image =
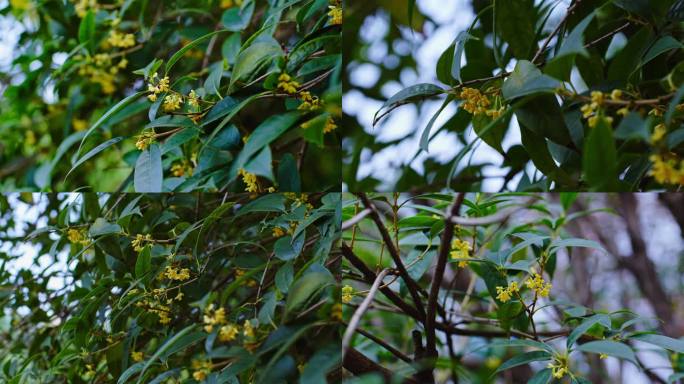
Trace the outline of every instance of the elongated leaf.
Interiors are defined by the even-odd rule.
[[[570,349],[579,338],[585,333],[593,326],[601,321],[601,317],[607,315],[596,314],[586,319],[572,331],[569,335],[566,342],[567,349]]]
[[[671,36],[664,36],[657,40],[645,55],[640,64],[642,66],[646,64],[661,54],[670,50],[683,48],[684,46],[683,44]]]
[[[584,46],[584,33],[589,24],[593,19],[596,13],[592,12],[576,25],[568,36],[564,40],[559,50],[554,59],[568,55],[577,54],[585,57],[589,56],[588,52]]]
[[[125,139],[125,137],[117,137],[108,140],[100,144],[91,150],[82,157],[75,163],[65,177],[68,177],[71,172],[79,166],[85,162],[101,152],[107,148]]]
[[[634,352],[630,347],[623,343],[607,340],[601,340],[597,341],[593,341],[580,345],[577,349],[580,351],[592,353],[603,354],[630,361],[631,362],[638,366]]]
[[[544,369],[539,371],[532,377],[530,379],[527,384],[548,384],[551,378],[552,374],[552,370],[550,368],[546,368]]]
[[[171,337],[161,346],[145,364],[139,377],[137,383],[140,383],[145,371],[161,356],[167,351],[173,347],[177,348],[179,343],[184,336],[192,331],[197,327],[193,324],[188,326]]]
[[[406,88],[400,91],[388,99],[374,115],[373,124],[377,124],[377,117],[380,112],[387,107],[392,106],[396,104],[408,102],[417,98],[421,98],[430,96],[434,96],[443,92],[444,90],[440,87],[433,84],[425,83],[421,83]]]
[[[454,42],[454,54],[451,69],[451,76],[455,79],[460,83],[462,82],[461,75],[461,58],[463,54],[465,44],[470,38],[475,38],[465,31],[461,31],[457,36]]]
[[[134,375],[141,371],[143,369],[145,362],[139,362],[137,363],[132,365],[125,370],[118,379],[117,384],[121,384],[128,383],[130,378]]]
[[[268,41],[261,41],[254,43],[242,51],[237,58],[234,66],[230,83],[230,89],[238,81],[250,75],[265,62],[275,59],[283,54],[281,47],[275,40],[270,40]]]
[[[138,256],[136,260],[135,269],[135,274],[136,278],[143,278],[151,269],[151,255],[150,246],[145,246]]]
[[[599,119],[598,123],[595,127],[591,128],[584,146],[583,167],[584,178],[592,190],[601,191],[613,191],[617,189],[617,154],[612,129],[604,119]]]
[[[659,347],[670,350],[674,352],[680,353],[684,353],[684,341],[676,339],[662,335],[654,334],[640,334],[629,337],[632,339],[638,340],[647,343],[659,346]]]
[[[161,192],[162,188],[163,173],[161,159],[161,152],[157,144],[152,144],[140,154],[136,163],[134,175],[134,187],[136,192],[150,193]]]
[[[552,359],[552,355],[545,351],[532,351],[530,352],[526,352],[516,356],[508,360],[502,364],[497,368],[496,373],[518,366],[527,364],[531,362],[538,361],[544,361]]]
[[[212,32],[200,37],[184,46],[173,55],[168,61],[165,66],[165,74],[167,74],[179,59],[188,51],[213,36],[217,34],[231,31],[224,29]]]
[[[94,40],[95,34],[95,14],[91,8],[86,14],[81,21],[79,27],[78,36],[80,44],[87,44],[91,52],[95,51],[94,50],[95,44]]]
[[[556,240],[551,244],[550,248],[556,250],[559,248],[572,247],[581,247],[590,248],[602,251],[602,252],[606,252],[604,248],[598,243],[594,241],[585,239],[577,238],[568,238],[566,239]]]
[[[425,129],[423,131],[420,141],[420,147],[423,151],[428,152],[429,143],[430,137],[430,132],[435,122],[441,113],[454,98],[451,96],[446,99],[436,113],[433,115]]]
[[[680,87],[675,94],[669,105],[664,117],[666,125],[670,125],[672,121],[673,116],[677,106],[684,98],[684,84],[680,86]]]

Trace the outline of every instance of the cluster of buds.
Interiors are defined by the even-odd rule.
[[[140,134],[136,136],[136,143],[135,145],[138,150],[142,151],[146,149],[155,142],[156,135],[153,129],[151,130],[145,130]]]
[[[292,79],[291,76],[286,73],[282,73],[278,79],[278,83],[277,88],[283,91],[288,94],[293,94],[297,93],[297,89],[301,86],[298,82]]]
[[[170,83],[168,76],[166,76],[163,78],[159,79],[158,74],[155,72],[150,78],[148,85],[148,92],[150,92],[148,99],[154,103],[157,99],[157,95],[160,93],[168,92]]]

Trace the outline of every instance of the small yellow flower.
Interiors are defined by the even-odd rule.
[[[245,320],[244,324],[243,325],[243,333],[244,337],[249,338],[254,338],[255,336],[254,328],[249,320]]]
[[[469,259],[472,248],[469,242],[458,239],[453,239],[451,246],[450,257],[453,259]],[[458,268],[464,268],[468,266],[468,261],[464,260],[460,260],[458,263]]]
[[[210,360],[203,360],[193,359],[191,363],[191,367],[194,371],[192,375],[196,381],[201,381],[205,380],[207,376],[212,370],[213,366]]]
[[[619,115],[623,116],[627,116],[625,115],[629,114],[629,109],[628,107],[625,107],[618,109],[616,113]]]
[[[651,136],[651,142],[654,144],[660,141],[664,138],[667,133],[667,129],[665,125],[665,124],[660,123],[662,124],[655,125],[653,133]]]
[[[121,48],[127,48],[135,45],[135,38],[133,34],[127,34],[121,33],[115,30],[111,30],[107,41],[111,46]]]
[[[652,168],[649,172],[649,175],[653,176],[656,181],[661,184],[684,185],[684,161],[679,161],[676,156],[672,155],[666,158],[664,155],[658,154],[654,154],[649,158],[653,164]]]
[[[287,73],[282,73],[278,79],[278,83],[277,88],[280,89],[289,94],[295,94],[300,86],[300,84],[292,79]]]
[[[302,101],[302,103],[298,106],[298,110],[308,111],[312,111],[316,110],[320,108],[322,104],[320,100],[317,96],[312,96],[310,92],[306,91],[301,91],[299,96]]]
[[[72,121],[72,126],[75,131],[82,131],[88,128],[88,123],[86,120],[82,120],[77,118],[73,118]]]
[[[152,130],[146,130],[136,137],[136,143],[135,145],[138,150],[142,151],[146,149],[155,142],[156,133]]]
[[[329,6],[330,11],[328,12],[328,16],[330,17],[329,21],[331,25],[341,25],[343,21],[343,12],[340,0],[334,0],[330,2],[333,4]]]
[[[86,229],[78,229],[70,228],[67,232],[67,237],[70,243],[76,244],[87,245],[90,243],[87,233]]]
[[[188,96],[188,104],[191,106],[196,108],[199,107],[199,98],[197,94],[196,94],[194,90],[191,90]]]
[[[144,359],[144,355],[143,352],[137,351],[139,352],[133,351],[131,353],[131,357],[133,361],[138,362],[142,361]]]
[[[655,107],[649,111],[648,115],[650,115],[658,117],[662,117],[663,115],[663,110],[658,107]]]
[[[143,250],[147,244],[152,242],[154,241],[151,235],[149,234],[144,235],[140,234],[137,234],[135,239],[133,240],[131,244],[133,247],[134,251],[139,252]]]
[[[244,0],[222,0],[221,3],[221,8],[225,8],[223,9],[230,8],[236,6],[241,6],[243,1]]]
[[[273,237],[277,237],[275,238],[281,237],[285,235],[285,231],[280,227],[274,227],[272,231]]]
[[[203,317],[203,321],[205,325],[204,328],[207,333],[212,333],[214,325],[221,325],[226,323],[225,312],[224,308],[213,309],[215,308],[214,304],[210,304],[206,309]]]
[[[186,280],[190,278],[190,273],[188,268],[178,269],[172,266],[166,266],[164,274],[165,277],[171,280],[175,280],[182,281]]]
[[[338,128],[337,127],[334,120],[331,116],[328,116],[324,127],[323,130],[324,133],[328,133],[333,131]]]
[[[611,93],[610,96],[611,100],[616,101],[617,101],[621,100],[623,93],[622,91],[618,89],[614,89]]]
[[[342,301],[343,303],[347,303],[352,302],[354,289],[349,285],[345,285],[342,289]]]
[[[181,96],[177,94],[173,93],[174,94],[167,95],[164,99],[163,105],[164,111],[169,112],[171,112],[180,109],[180,107],[183,102],[183,100]]]
[[[508,289],[501,286],[497,286],[496,289],[497,294],[496,298],[500,301],[504,303],[508,302],[511,298],[511,293]]]
[[[228,342],[236,339],[237,335],[239,334],[239,330],[237,326],[233,324],[229,324],[222,326],[219,331],[219,340],[223,342]]]
[[[532,277],[528,278],[525,284],[528,288],[534,290],[536,294],[542,297],[548,297],[551,289],[552,289],[552,284],[545,282],[542,276],[538,273],[534,273]]]
[[[602,105],[605,99],[605,95],[602,92],[598,91],[592,91],[590,95],[591,97],[591,101],[592,103],[596,103],[596,107]]]
[[[245,190],[245,191],[250,192],[257,192],[260,190],[259,189],[257,181],[257,177],[255,174],[247,172],[247,171],[241,168],[238,172],[238,175],[241,175],[243,179],[244,184],[247,186]]]
[[[462,108],[468,112],[474,115],[486,114],[486,112],[491,103],[490,102],[486,95],[482,94],[478,89],[463,87],[459,95],[459,98],[465,100],[462,104]]]
[[[548,363],[547,368],[550,368],[552,371],[552,376],[557,379],[561,379],[567,374],[569,373],[568,362],[567,358],[562,356],[555,356],[552,363]]]

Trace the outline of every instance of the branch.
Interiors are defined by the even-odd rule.
[[[454,224],[466,226],[483,226],[505,221],[513,214],[518,211],[528,207],[538,198],[536,197],[532,197],[525,202],[520,206],[507,207],[492,215],[481,217],[467,218],[455,216],[452,216],[450,220]]]
[[[576,7],[580,4],[581,0],[577,0],[569,6],[564,17],[557,26],[552,32],[546,39],[543,44],[539,49],[534,56],[531,61],[533,64],[538,59],[548,46],[551,40],[560,30],[566,22],[568,18],[572,13]]]
[[[428,356],[437,357],[435,324],[436,320],[436,311],[438,296],[446,267],[448,257],[454,232],[454,224],[452,220],[458,213],[465,197],[465,193],[459,193],[455,198],[453,203],[448,210],[445,220],[445,227],[443,231],[438,256],[437,263],[429,293],[426,320],[425,324],[426,334],[426,352]]]
[[[363,315],[367,310],[378,291],[383,279],[391,270],[386,268],[378,274],[370,290],[360,306],[356,309],[343,336],[342,343],[342,352],[343,358],[350,345],[351,339],[355,331],[358,327],[361,319]]]
[[[359,222],[369,214],[371,213],[371,209],[364,209],[349,220],[343,222],[342,225],[341,229],[342,231],[346,230],[350,228]]]
[[[370,216],[373,221],[374,221],[389,252],[396,266],[398,273],[402,278],[404,280],[419,313],[424,316],[425,310],[419,293],[420,289],[415,281],[411,278],[402,261],[400,256],[399,251],[396,247],[375,206],[370,200],[365,193],[359,193],[357,194],[366,208],[371,209]]]
[[[384,382],[388,383],[393,382],[395,373],[381,366],[368,358],[360,352],[353,348],[351,348],[345,356],[343,360],[343,367],[353,374],[358,376],[369,373],[378,373],[384,378]],[[418,384],[418,382],[409,377],[402,377],[402,383],[414,384]]]
[[[384,287],[379,289],[388,299],[406,314],[421,322],[425,322],[425,316],[419,312],[400,297],[388,287]],[[342,253],[349,262],[363,274],[365,279],[369,284],[374,281],[376,277],[375,273],[366,266],[361,259],[358,258],[350,247],[344,243],[342,243],[341,248]]]
[[[357,328],[356,331],[358,333],[369,339],[382,347],[394,355],[398,358],[410,364],[414,361],[408,356],[391,345],[371,333],[364,330],[360,328]],[[348,323],[342,322],[344,324],[348,326]]]

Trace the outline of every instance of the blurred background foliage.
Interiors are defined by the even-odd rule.
[[[347,191],[431,191],[447,189],[458,191],[543,190],[625,190],[678,189],[684,182],[683,76],[682,21],[684,2],[676,0],[650,2],[611,0],[556,1],[466,0],[442,4],[429,0],[359,2],[346,7],[345,40],[355,43],[345,45],[343,177]],[[467,107],[473,101],[483,102],[481,111]],[[382,118],[375,121],[376,110]]]
[[[340,194],[175,194],[153,195],[121,194],[22,194],[0,195],[0,319],[0,380],[4,383],[286,383],[321,383],[334,376],[340,361],[338,325],[341,314],[340,295],[336,280],[338,265],[329,255],[339,238]]]
[[[340,56],[341,4],[335,0],[205,0],[197,1],[101,0],[16,0],[0,2],[0,18],[4,32],[0,73],[0,190],[72,191],[81,188],[104,192],[115,191],[267,190],[270,186],[285,191],[318,191],[335,186],[339,180],[339,146],[335,121],[341,112]],[[279,75],[287,74],[301,87],[294,93],[285,93],[279,86]],[[303,92],[320,101],[317,108],[299,108],[305,99]],[[156,93],[148,92],[148,84],[155,86],[168,75],[168,84]],[[250,134],[259,131],[254,143],[247,145]],[[272,120],[289,111],[289,119]],[[142,172],[139,179],[133,176],[134,168]],[[240,169],[251,175],[242,179]]]

